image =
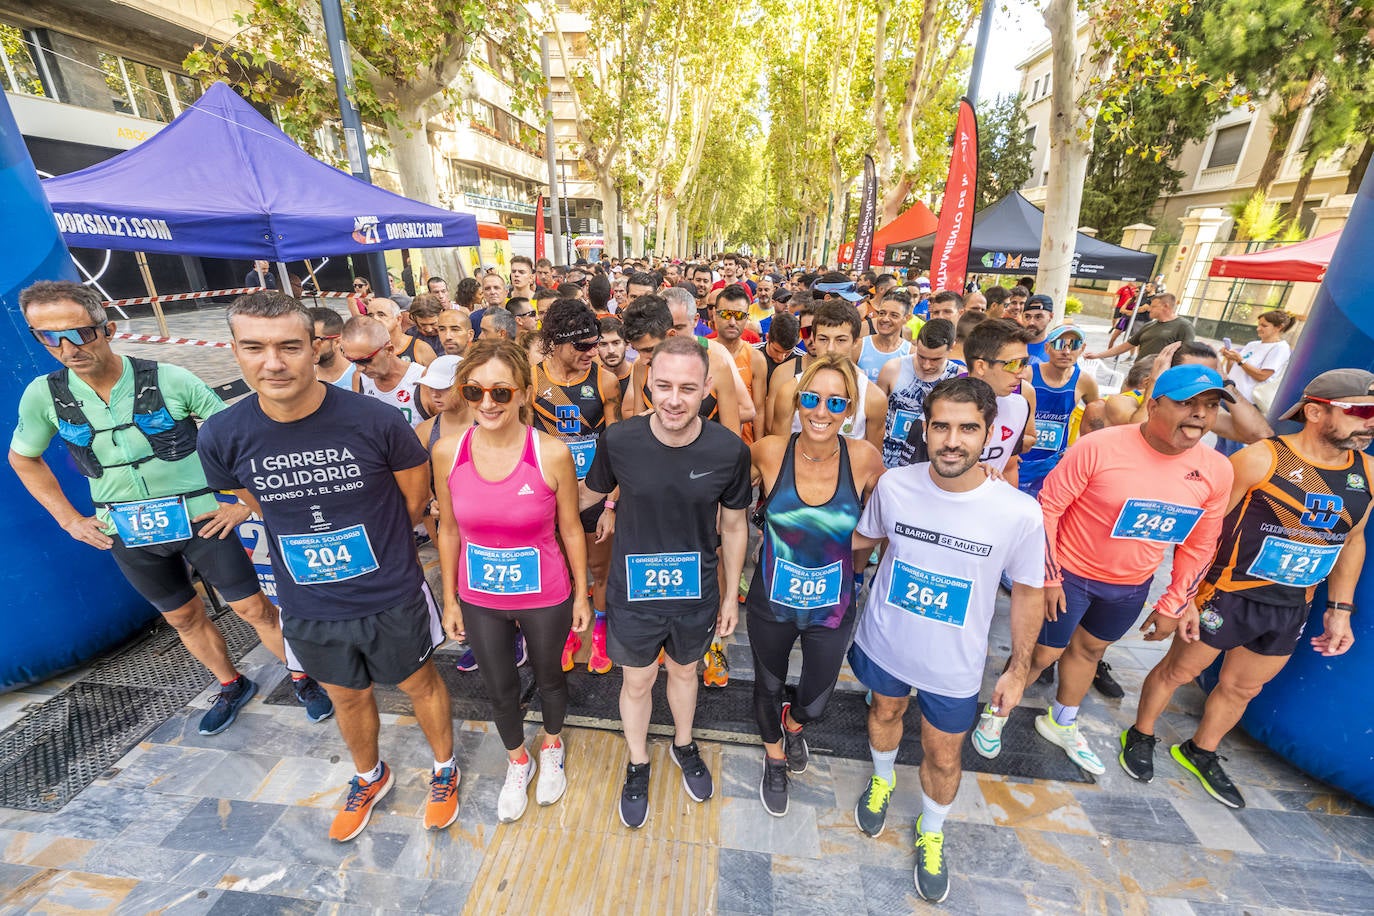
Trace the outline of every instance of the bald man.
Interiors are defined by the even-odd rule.
[[[340,348],[344,357],[357,368],[353,381],[353,390],[386,403],[400,410],[411,427],[415,428],[428,417],[420,402],[418,387],[424,368],[419,362],[407,362],[396,355],[394,342],[383,322],[368,316],[356,316],[344,324]]]

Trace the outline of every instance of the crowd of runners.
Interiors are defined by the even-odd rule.
[[[1046,748],[1099,775],[1108,751],[1134,780],[1154,777],[1157,721],[1174,692],[1225,655],[1196,732],[1168,754],[1223,805],[1244,806],[1217,750],[1250,701],[1300,647],[1315,589],[1325,582],[1328,606],[1305,651],[1345,653],[1370,504],[1374,374],[1343,368],[1312,377],[1283,415],[1298,431],[1277,437],[1250,396],[1283,368],[1278,344],[1291,316],[1260,314],[1256,345],[1209,347],[1162,290],[1109,354],[1136,352],[1124,391],[1103,397],[1085,358],[1085,331],[1052,321],[1055,304],[1030,284],[933,292],[923,276],[794,270],[767,260],[727,255],[699,262],[608,260],[565,268],[515,257],[509,280],[493,271],[450,285],[437,277],[398,304],[358,279],[345,316],[269,289],[240,296],[227,310],[234,355],[253,393],[229,407],[189,371],[112,352],[113,325],[90,286],[43,281],[22,294],[23,318],[60,367],[25,390],[9,461],[27,488],[70,536],[112,554],[120,569],[223,685],[198,727],[207,736],[226,730],[259,688],[236,668],[187,571],[193,566],[285,665],[307,718],[336,720],[356,770],[329,836],[354,839],[403,772],[383,761],[374,684],[400,686],[432,751],[424,826],[442,830],[459,816],[450,694],[433,655],[448,639],[460,645],[459,668],[479,672],[509,763],[497,804],[502,823],[520,819],[529,797],[551,806],[569,789],[563,746],[570,669],[617,673],[627,757],[617,816],[632,829],[649,819],[651,691],[663,668],[673,733],[668,754],[691,800],[711,799],[715,783],[693,736],[699,689],[729,682],[725,646],[743,628],[753,657],[753,705],[762,746],[758,797],[770,815],[786,816],[790,781],[808,769],[807,726],[823,717],[844,665],[870,693],[867,730],[874,772],[855,808],[856,827],[874,838],[884,831],[905,713],[913,690],[921,713],[920,813],[915,826],[915,888],[933,902],[949,893],[943,830],[960,782],[963,745],[994,759],[1028,682],[1055,683],[1055,699],[1033,722]],[[1135,627],[1170,646],[1135,698],[1136,720],[1112,748],[1094,747],[1078,728],[1089,687],[1121,697],[1103,653]],[[280,610],[264,595],[234,528],[254,514],[267,526]],[[1012,644],[991,691],[982,690],[1000,590]],[[90,494],[66,494],[43,456],[59,437]],[[531,741],[521,705],[521,665],[531,668],[543,722]],[[430,540],[438,550],[441,593],[427,584],[417,547]],[[1168,586],[1150,605],[1152,579],[1167,564]],[[1203,438],[1213,431],[1233,446],[1229,458]],[[573,792],[598,777],[572,772]]]

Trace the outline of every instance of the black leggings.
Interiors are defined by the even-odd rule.
[[[493,707],[493,719],[506,750],[515,750],[524,744],[523,715],[520,708],[521,682],[515,659],[515,641],[518,625],[526,640],[529,660],[541,699],[544,731],[551,736],[561,733],[568,704],[566,676],[561,666],[561,654],[571,625],[573,600],[571,595],[561,604],[551,607],[514,610],[496,610],[461,602],[468,643],[471,647]]]
[[[834,688],[849,645],[856,618],[856,608],[852,607],[835,629],[819,626],[800,629],[793,623],[781,623],[750,612],[747,622],[748,637],[754,660],[755,678],[753,698],[758,727],[764,744],[782,741],[781,715],[790,651],[800,637],[802,650],[802,664],[795,702],[791,710],[792,719],[801,724],[818,719],[823,713]]]

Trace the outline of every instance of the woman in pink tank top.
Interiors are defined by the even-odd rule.
[[[440,511],[438,542],[444,597],[444,629],[451,638],[469,643],[493,707],[493,718],[509,756],[508,772],[498,800],[498,819],[503,822],[517,820],[525,810],[529,780],[538,771],[536,799],[542,806],[556,802],[566,789],[560,735],[567,708],[567,686],[560,655],[569,630],[584,631],[592,615],[587,596],[585,539],[579,515],[577,476],[571,452],[560,440],[536,431],[526,422],[532,397],[530,367],[524,350],[508,340],[481,340],[467,352],[455,380],[460,394],[471,406],[475,424],[459,436],[443,436],[433,448],[434,479]],[[524,637],[542,704],[545,738],[540,746],[538,766],[526,749],[515,648],[517,625]]]

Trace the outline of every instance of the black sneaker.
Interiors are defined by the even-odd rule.
[[[1052,684],[1054,682],[1056,671],[1056,664],[1052,663],[1045,668],[1037,678],[1036,682],[1038,685],[1045,686]]]
[[[227,729],[235,720],[239,712],[256,694],[258,689],[256,684],[241,673],[238,678],[228,686],[224,686],[211,707],[201,719],[198,730],[200,735],[207,736],[217,735]]]
[[[1092,682],[1095,689],[1105,697],[1119,699],[1124,696],[1124,690],[1111,674],[1111,666],[1100,659]]]
[[[760,799],[766,811],[776,817],[783,817],[788,811],[788,798],[789,766],[786,760],[776,760],[765,755],[765,763],[760,786]]]
[[[647,820],[650,770],[650,763],[640,764],[627,764],[626,775],[619,806],[619,817],[624,825],[633,829],[641,828]]]
[[[324,689],[312,678],[307,676],[297,680],[293,680],[292,686],[295,697],[305,709],[307,717],[311,722],[318,723],[331,717],[334,713],[334,706]]]
[[[1153,756],[1155,746],[1158,742],[1158,738],[1152,735],[1145,735],[1132,726],[1121,733],[1120,740],[1122,750],[1118,757],[1119,763],[1124,771],[1135,780],[1145,783],[1151,782],[1154,774]]]
[[[793,774],[801,774],[807,770],[809,763],[809,748],[802,731],[790,732],[786,726],[786,719],[792,703],[783,703],[781,716],[784,752],[788,768]]]
[[[673,761],[682,771],[682,779],[685,791],[694,801],[703,802],[713,796],[713,781],[708,769],[702,760],[694,740],[681,747],[670,743],[670,755]]]
[[[914,875],[915,886],[921,897],[931,902],[940,903],[947,897],[949,890],[949,875],[945,865],[943,853],[943,832],[922,832],[921,819],[918,817],[915,842],[916,860]]]
[[[856,825],[867,835],[876,838],[883,832],[890,796],[895,787],[895,782],[890,782],[874,773],[868,786],[856,805],[855,812]]]
[[[1226,806],[1233,808],[1245,808],[1244,798],[1220,765],[1220,761],[1226,758],[1216,753],[1199,749],[1190,738],[1182,744],[1171,746],[1171,755],[1182,767],[1196,776],[1207,793]]]

